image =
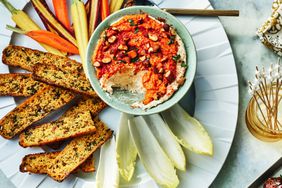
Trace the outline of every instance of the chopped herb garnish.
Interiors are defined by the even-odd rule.
[[[128,21],[130,24],[130,26],[135,26],[135,24],[133,20],[131,19],[128,20]]]
[[[181,56],[179,54],[174,56],[171,58],[175,61],[179,60]]]
[[[30,88],[31,94],[34,94],[38,91],[33,87]]]
[[[175,40],[175,36],[173,35],[171,36],[170,37],[170,41],[169,39],[168,45],[173,44]]]
[[[126,61],[124,60],[120,60],[117,62],[122,63],[126,63]]]
[[[181,67],[187,67],[187,65],[184,61],[181,63]]]
[[[139,57],[138,56],[136,57],[131,59],[131,63],[132,61],[133,63],[138,61]]]
[[[139,31],[138,27],[137,29],[136,27],[134,32],[136,35]]]
[[[115,56],[114,55],[113,60],[117,60],[117,57]]]
[[[17,121],[17,116],[16,115],[12,117],[13,121],[13,123],[16,123]]]

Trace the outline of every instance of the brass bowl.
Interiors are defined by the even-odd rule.
[[[274,126],[271,124],[266,122],[260,118],[259,117],[259,113],[261,113],[260,108],[262,109],[263,105],[266,110],[268,110],[262,103],[259,107],[258,104],[258,96],[255,94],[251,99],[246,110],[245,117],[245,119],[247,127],[253,136],[263,141],[270,142],[274,142],[282,140],[282,127],[280,126]],[[278,114],[279,110],[279,109],[274,113]],[[262,110],[262,112],[266,112],[264,111]],[[281,102],[280,100],[279,103]]]

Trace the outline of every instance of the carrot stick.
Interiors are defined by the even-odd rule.
[[[26,31],[7,25],[6,28],[17,33],[26,35],[38,42],[45,44],[62,51],[67,52],[74,54],[79,54],[78,48],[70,42],[66,40],[58,35],[49,31],[42,30],[38,30]]]
[[[72,32],[70,21],[68,15],[67,1],[65,0],[52,0],[53,2],[53,4],[56,16],[61,23],[70,31]]]
[[[41,42],[49,45],[57,49],[74,54],[79,54],[78,48],[68,41],[59,36],[54,33],[47,31],[43,30],[39,30],[37,31],[31,31],[27,33],[26,34],[26,35],[39,42]]]
[[[109,4],[108,0],[102,0],[101,5],[101,10],[102,8],[101,15],[101,19],[104,20],[108,15],[109,17],[110,11]]]

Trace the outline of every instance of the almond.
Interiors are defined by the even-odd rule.
[[[110,63],[111,62],[111,58],[107,57],[106,57],[102,59],[102,62],[106,64],[106,63]]]
[[[158,36],[155,34],[149,33],[148,35],[150,40],[155,41],[159,40],[158,39]]]
[[[97,61],[92,64],[96,67],[100,67],[101,63],[100,65],[100,62]]]
[[[116,41],[117,37],[113,35],[113,37],[112,35],[109,39],[108,37],[108,42],[110,43],[114,43]]]
[[[143,61],[146,60],[146,56],[143,56],[139,58],[141,60],[139,61]]]
[[[161,62],[163,62],[167,60],[169,58],[167,57],[163,57],[161,60]]]
[[[162,69],[161,67],[158,72],[161,73],[165,72],[164,71],[163,67]]]
[[[164,76],[167,78],[170,76],[171,72],[170,70],[166,72]]]
[[[153,52],[153,48],[151,46],[148,50],[148,54],[149,53]]]
[[[121,43],[118,47],[119,50],[126,50],[124,51],[128,50],[128,47],[126,45],[122,44]]]

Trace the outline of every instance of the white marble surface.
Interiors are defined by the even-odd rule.
[[[242,187],[246,187],[258,176],[263,172],[282,155],[282,142],[272,143],[265,143],[258,140],[251,135],[247,129],[244,118],[245,109],[250,98],[247,91],[247,81],[254,78],[253,77],[256,65],[260,66],[262,65],[266,66],[277,61],[278,56],[261,44],[255,33],[257,29],[271,13],[271,0],[226,0],[222,1],[214,0],[210,0],[215,9],[240,9],[240,18],[221,18],[222,23],[224,26],[229,37],[235,58],[239,78],[240,88],[240,102],[238,123],[234,141],[228,157],[220,173],[212,185],[212,187]]]
[[[222,1],[214,0],[210,0],[215,9],[240,9],[240,18],[220,18],[225,28],[231,43],[235,57],[239,77],[240,89],[240,102],[238,125],[232,148],[222,170],[212,185],[212,187],[240,187],[245,187],[282,155],[282,142],[272,143],[265,143],[258,140],[249,133],[246,127],[244,119],[244,114],[249,98],[250,98],[247,92],[247,80],[251,79],[255,69],[255,65],[268,65],[277,60],[277,56],[271,51],[265,48],[260,42],[255,34],[256,30],[270,14],[271,4],[271,0],[226,0]],[[0,187],[6,188],[13,187],[11,183],[7,181],[0,170]]]

